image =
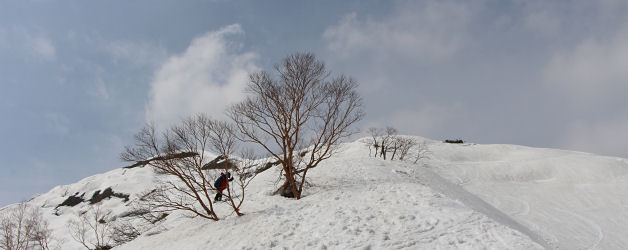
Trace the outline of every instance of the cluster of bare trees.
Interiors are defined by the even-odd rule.
[[[100,205],[88,206],[88,210],[80,212],[77,217],[70,220],[67,224],[72,239],[79,243],[88,250],[106,250],[133,240],[149,228],[138,224],[137,220],[133,223],[129,220],[124,220],[111,215],[111,211],[106,210]],[[152,222],[151,214],[146,211],[136,212],[138,216],[132,216],[133,220],[139,218]]]
[[[135,137],[135,145],[127,147],[121,157],[124,161],[135,162],[144,162],[165,176],[158,187],[145,195],[141,201],[145,208],[154,213],[164,213],[176,210],[183,210],[206,219],[219,220],[219,216],[215,213],[215,203],[212,199],[218,190],[213,185],[221,170],[209,169],[204,167],[213,157],[208,153],[209,149],[218,153],[224,158],[224,172],[230,171],[236,175],[240,194],[237,198],[232,195],[235,187],[229,186],[226,197],[236,215],[242,215],[240,208],[244,200],[244,192],[250,180],[255,176],[244,172],[250,169],[251,165],[242,165],[245,161],[232,160],[231,156],[236,148],[237,141],[233,126],[226,122],[213,120],[202,113],[182,121],[179,125],[175,125],[159,135],[154,126],[150,125],[141,130]]]
[[[364,142],[369,149],[369,156],[376,157],[380,157],[386,160],[386,159],[395,160],[395,156],[400,161],[408,160],[407,156],[411,150],[415,151],[414,163],[416,163],[420,160],[428,157],[429,151],[425,142],[419,143],[415,138],[398,135],[396,129],[392,127],[386,127],[385,129],[372,127],[367,130],[369,137]]]
[[[51,242],[53,241],[52,231],[48,228],[48,222],[42,217],[41,212],[38,208],[32,207],[23,202],[8,208],[1,212],[0,225],[0,249],[13,250],[19,250],[42,249],[47,250],[52,248]]]
[[[31,206],[23,202],[1,211],[0,224],[0,249],[13,250],[42,250],[59,249],[62,242],[55,238],[47,220],[43,217],[39,208]],[[114,227],[111,218],[107,212],[99,206],[91,207],[91,205],[89,210],[79,214],[78,217],[70,220],[67,225],[71,237],[87,249],[92,250],[104,250],[113,248],[112,241],[115,234]]]

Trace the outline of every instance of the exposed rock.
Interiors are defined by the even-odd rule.
[[[61,206],[68,206],[72,207],[77,205],[84,201],[84,197],[85,193],[84,193],[79,196],[77,195],[79,194],[78,192],[73,195],[69,197],[60,204],[55,207],[57,208]]]
[[[113,191],[110,186],[109,188],[105,189],[102,193],[98,190],[93,194],[90,200],[89,199],[90,204],[94,204],[99,202],[106,198],[110,198],[111,196],[119,198],[124,200],[124,202],[128,202],[129,200],[129,194],[117,193],[113,192]]]
[[[155,157],[147,160],[141,161],[139,161],[134,164],[129,166],[123,167],[124,168],[128,169],[138,167],[142,167],[150,163],[151,161],[162,160],[178,159],[191,157],[198,156],[198,153],[194,152],[181,152],[183,153],[167,154],[169,155]]]

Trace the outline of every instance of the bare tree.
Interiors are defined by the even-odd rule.
[[[406,156],[411,149],[415,146],[416,146],[418,142],[414,138],[408,137],[403,137],[397,136],[396,141],[397,139],[397,146],[399,149],[400,154],[399,156],[399,160],[403,161]]]
[[[403,143],[403,139],[402,137],[397,135],[392,135],[389,141],[389,143],[388,150],[393,152],[392,153],[390,160],[393,161],[395,158],[397,152],[400,148],[402,143]]]
[[[10,250],[42,249],[46,250],[51,248],[50,244],[53,239],[52,232],[49,228],[48,222],[43,218],[39,209],[28,206],[24,201],[10,208],[4,210],[0,219],[0,248]]]
[[[389,152],[394,145],[394,138],[398,131],[394,128],[389,126],[390,127],[386,127],[385,132],[385,133],[381,138],[381,145],[380,156],[385,160],[386,160],[387,152]]]
[[[49,229],[49,225],[48,221],[43,218],[39,209],[34,208],[31,210],[30,223],[33,229],[31,234],[29,235],[29,239],[34,242],[37,248],[47,250],[52,248],[51,242],[53,241],[53,230]],[[58,246],[55,248],[59,248]]]
[[[331,78],[324,64],[311,53],[297,53],[287,57],[275,67],[277,79],[265,72],[250,74],[250,81],[246,90],[251,94],[243,101],[233,106],[228,110],[228,114],[235,123],[244,141],[256,143],[281,163],[285,180],[280,189],[283,196],[300,199],[308,170],[314,168],[322,161],[329,158],[337,151],[340,140],[356,133],[351,127],[364,116],[361,107],[361,99],[356,91],[357,84],[354,80],[343,75]],[[302,162],[298,162],[298,153],[307,150]]]
[[[157,212],[167,212],[175,210],[183,210],[206,219],[219,220],[215,212],[211,197],[215,189],[212,185],[214,177],[207,170],[203,170],[203,165],[207,160],[207,150],[210,146],[213,127],[213,123],[207,116],[199,114],[193,117],[186,119],[179,125],[173,126],[159,136],[156,131],[154,125],[149,125],[141,130],[135,137],[135,145],[131,147],[126,147],[125,151],[121,156],[122,161],[139,162],[154,159],[146,163],[158,172],[174,178],[164,178],[155,190],[147,195],[146,200],[147,206]],[[187,151],[191,157],[167,157]]]
[[[227,197],[234,212],[239,216],[243,215],[240,210],[241,205],[244,200],[245,187],[249,185],[247,181],[246,186],[243,182],[243,167],[238,164],[236,160],[232,160],[230,157],[235,149],[237,144],[237,138],[235,132],[235,128],[229,123],[222,121],[218,121],[213,123],[212,133],[210,135],[210,141],[214,149],[223,156],[225,163],[223,164],[225,173],[230,171],[228,170],[233,170],[238,177],[238,183],[240,187],[240,198],[235,202],[232,193],[233,188],[229,184],[229,180],[225,179],[223,180],[227,185]],[[244,163],[245,161],[241,159],[240,163]]]
[[[241,159],[237,160],[237,165],[234,169],[235,174],[236,178],[236,186],[235,187],[239,188],[239,195],[236,197],[232,196],[232,186],[229,186],[229,199],[235,213],[241,216],[240,208],[244,201],[245,197],[245,191],[248,186],[251,182],[257,175],[259,173],[257,170],[259,166],[263,166],[267,164],[269,160],[261,160],[257,158],[252,150],[246,150],[242,152]]]
[[[377,157],[378,153],[378,151],[381,147],[381,143],[380,141],[383,133],[381,129],[373,127],[370,127],[367,131],[370,137],[370,138],[366,139],[365,142],[367,145],[369,149],[369,156],[371,156],[371,148],[372,146],[375,150],[374,155],[372,156]]]
[[[92,207],[86,212],[79,214],[79,218],[70,220],[67,225],[70,231],[71,237],[76,241],[82,244],[86,248],[90,250],[100,250],[111,249],[111,229],[110,218],[99,204],[98,206]]]
[[[235,135],[235,131],[234,126],[224,121],[212,121],[209,140],[214,150],[218,153],[225,157],[229,157],[236,149],[237,143],[237,138]]]
[[[200,114],[184,120],[181,124],[172,127],[160,136],[157,135],[154,126],[145,127],[135,138],[137,144],[133,147],[127,147],[121,158],[126,161],[137,162],[134,166],[140,163],[149,165],[159,172],[175,178],[164,179],[160,186],[145,195],[142,202],[144,208],[149,209],[152,214],[166,213],[175,210],[182,210],[190,212],[194,215],[213,220],[220,220],[215,212],[212,197],[215,192],[220,192],[212,185],[218,174],[215,170],[206,168],[208,161],[207,150],[212,150],[217,153],[224,163],[220,165],[225,173],[232,171],[244,182],[240,183],[239,198],[235,201],[232,194],[233,188],[227,188],[227,198],[234,212],[239,216],[244,215],[240,210],[244,196],[245,188],[254,176],[242,177],[237,161],[233,160],[231,156],[236,149],[238,140],[234,126],[226,122],[211,120],[206,115]]]
[[[423,143],[417,144],[416,149],[416,156],[414,162],[415,164],[419,162],[418,161],[425,159],[429,159],[429,154],[430,156],[431,152],[428,147],[425,141],[421,142]]]

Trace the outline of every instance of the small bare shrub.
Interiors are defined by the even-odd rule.
[[[129,220],[124,220],[115,223],[111,230],[111,236],[112,240],[116,245],[120,245],[131,241],[141,235],[141,230],[137,227]]]
[[[430,156],[431,152],[428,147],[426,142],[425,141],[417,145],[415,148],[416,148],[415,160],[414,161],[415,164],[424,159],[429,159],[429,154]]]
[[[418,144],[418,143],[415,138],[407,137],[398,137],[394,140],[396,140],[396,144],[398,148],[400,153],[399,156],[399,160],[403,161],[410,150]],[[393,153],[393,157],[394,159],[394,155]]]
[[[381,137],[383,133],[381,129],[373,127],[372,127],[367,130],[367,131],[370,137],[365,140],[364,142],[367,146],[369,149],[369,156],[371,156],[372,150],[371,148],[374,148],[375,150],[373,157],[377,157],[378,155],[379,150],[381,147]]]
[[[86,249],[93,250],[103,250],[112,248],[111,241],[112,241],[111,234],[112,234],[111,227],[110,218],[99,205],[91,208],[87,212],[79,214],[78,219],[71,219],[67,225],[70,231],[71,237],[76,241],[82,244]]]
[[[387,156],[387,152],[390,152],[392,147],[393,153],[396,152],[396,147],[393,147],[395,142],[394,138],[397,134],[397,130],[395,128],[391,127],[386,127],[385,132],[385,133],[381,138],[381,146],[380,155],[385,161]]]

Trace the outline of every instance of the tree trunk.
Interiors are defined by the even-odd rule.
[[[386,157],[387,147],[382,146],[381,152],[381,156],[382,155],[384,160],[386,160]]]
[[[283,184],[279,188],[276,192],[277,194],[278,192],[281,196],[289,198],[295,198],[297,197],[295,192],[293,189],[290,181],[286,179]]]
[[[397,149],[396,145],[393,150],[393,153],[391,157],[391,160],[394,160],[397,150]]]

